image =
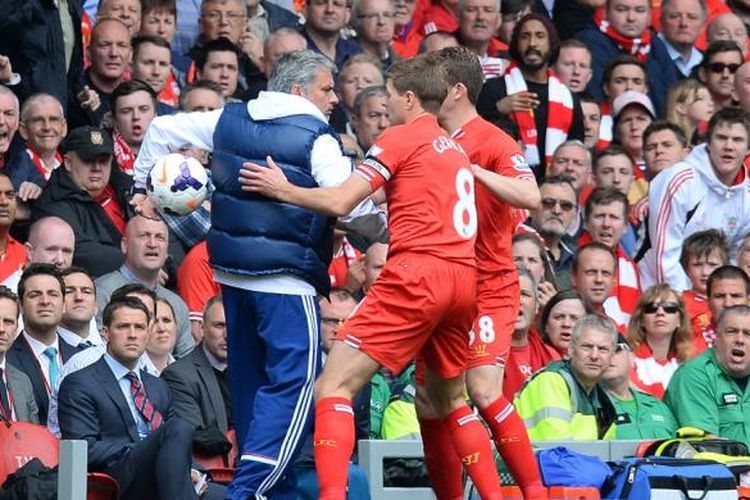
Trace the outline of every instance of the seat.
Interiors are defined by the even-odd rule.
[[[53,467],[59,464],[59,441],[47,428],[39,425],[20,421],[15,422],[1,421],[0,426],[0,480],[1,486],[9,475],[15,472],[32,459],[37,457],[46,467]],[[87,474],[87,500],[116,500],[119,496],[119,486],[114,478],[106,474],[96,472]]]
[[[229,484],[233,476],[235,469],[234,465],[237,457],[238,451],[235,430],[230,430],[224,435],[232,444],[231,450],[225,455],[210,456],[193,453],[193,461],[204,469],[209,473],[214,482],[221,484]]]

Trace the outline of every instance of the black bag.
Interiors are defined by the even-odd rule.
[[[58,467],[51,468],[47,467],[38,459],[34,458],[8,477],[0,489],[0,500],[55,500],[57,496]]]

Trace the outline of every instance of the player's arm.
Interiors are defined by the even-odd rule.
[[[295,204],[330,216],[341,217],[352,211],[354,207],[371,194],[370,183],[359,175],[351,175],[341,184],[332,187],[302,188],[289,182],[283,172],[269,155],[266,167],[252,163],[244,163],[239,173],[243,191],[256,193],[285,202]]]
[[[528,178],[514,178],[497,174],[497,173],[487,170],[477,165],[472,166],[475,179],[492,192],[499,199],[515,207],[532,210],[537,209],[541,200],[541,196],[535,180]]]

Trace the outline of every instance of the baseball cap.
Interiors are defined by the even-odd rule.
[[[647,110],[651,114],[652,118],[656,118],[656,114],[652,103],[650,99],[647,95],[637,91],[629,90],[622,93],[622,94],[615,98],[612,104],[612,108],[613,116],[617,117],[627,106],[634,104],[638,104]]]
[[[110,134],[104,128],[89,126],[83,126],[75,129],[70,132],[62,143],[59,148],[62,153],[73,152],[77,153],[81,158],[88,161],[102,155],[113,155],[113,142]]]

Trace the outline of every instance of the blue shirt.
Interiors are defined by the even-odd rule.
[[[136,425],[140,439],[146,438],[149,433],[149,428],[145,421],[136,407],[131,392],[131,381],[125,376],[131,371],[136,374],[142,385],[144,383],[137,369],[131,370],[112,357],[109,353],[105,353],[104,358],[110,369],[114,375],[118,383],[127,403]]]
[[[657,34],[663,42],[670,57],[676,67],[683,77],[690,77],[693,68],[699,65],[703,59],[703,55],[694,45],[691,49],[691,53],[689,59],[685,60],[681,54],[665,37],[662,33]]]

